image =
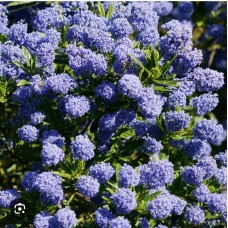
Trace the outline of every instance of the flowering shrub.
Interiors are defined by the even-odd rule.
[[[0,122],[1,126],[0,165],[1,180],[0,187],[0,227],[33,227],[37,228],[52,227],[66,228],[77,227],[106,227],[117,228],[140,227],[188,227],[198,225],[208,227],[216,225],[225,226],[226,220],[226,195],[223,191],[227,181],[227,152],[223,150],[226,137],[226,124],[220,123],[212,112],[218,105],[220,97],[217,93],[225,84],[224,73],[203,66],[203,52],[194,46],[193,27],[191,18],[194,13],[194,6],[192,2],[162,2],[70,2],[48,3],[39,8],[34,7],[34,16],[25,20],[9,21],[7,9],[11,7],[19,7],[21,3],[10,2],[7,7],[0,4]],[[226,30],[223,24],[208,24],[206,39],[214,39],[216,43],[223,43],[221,39]],[[14,214],[14,206],[18,203],[26,205],[24,214]],[[224,13],[224,3],[217,7],[220,13]],[[217,6],[212,4],[205,3],[208,8]],[[217,9],[212,9],[215,15]]]

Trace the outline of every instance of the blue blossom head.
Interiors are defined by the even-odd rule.
[[[17,88],[13,94],[13,99],[15,102],[22,103],[26,101],[30,98],[32,97],[32,92],[30,87],[26,86],[22,86],[18,88]]]
[[[161,114],[163,107],[164,104],[166,100],[166,98],[158,94],[155,94],[152,88],[148,87],[149,88],[143,88],[138,96],[137,100],[137,104],[140,109],[140,111],[143,115],[144,117],[148,119],[152,119],[155,118]]]
[[[188,206],[186,209],[185,218],[188,222],[194,225],[198,225],[203,223],[205,219],[205,214],[204,212],[200,207],[196,206]]]
[[[82,75],[93,74],[100,76],[104,75],[107,71],[107,63],[103,55],[101,54],[97,54],[89,49],[86,49],[82,47],[76,47],[76,46],[72,44],[73,45],[68,45],[67,52],[69,59],[69,64],[72,69],[73,69],[76,76]]]
[[[217,213],[223,213],[225,212],[227,207],[226,202],[227,202],[227,198],[226,194],[212,193],[208,203],[208,210],[214,214]]]
[[[220,170],[219,168],[215,174],[215,177],[217,181],[220,185],[222,185],[226,186],[227,184],[227,167],[221,167]]]
[[[72,226],[76,226],[77,222],[77,220],[75,212],[68,207],[64,207],[66,208],[59,209],[55,215],[54,214],[53,219],[54,227],[63,228],[71,228]]]
[[[173,3],[171,2],[162,1],[160,2],[154,2],[153,9],[156,13],[157,11],[158,16],[162,17],[167,16],[172,12],[173,8]]]
[[[141,228],[150,228],[150,226],[149,221],[145,218],[141,218],[140,221]]]
[[[26,125],[22,126],[22,127],[18,129],[17,134],[18,132],[18,137],[24,141],[28,143],[29,143],[33,142],[37,140],[39,136],[39,131],[36,127],[29,125]]]
[[[142,85],[140,80],[136,75],[126,74],[118,81],[118,88],[119,92],[126,96],[130,98],[137,98],[138,94],[139,95],[141,88],[142,90]]]
[[[76,118],[81,117],[88,112],[89,112],[90,108],[90,101],[84,96],[77,96],[69,95],[65,97],[63,103],[64,101],[64,111],[72,118]]]
[[[56,175],[51,172],[43,172],[37,176],[34,186],[37,191],[40,192],[40,197],[43,204],[46,205],[46,204],[57,205],[64,200],[64,195],[63,190],[61,185],[62,183],[62,178]]]
[[[180,130],[188,127],[191,117],[186,113],[183,110],[179,112],[174,111],[170,111],[166,113],[165,117],[165,121],[166,127],[168,131],[178,131]]]
[[[182,171],[182,177],[184,180],[186,184],[192,184],[196,185],[200,184],[203,180],[205,175],[206,175],[205,170],[199,167],[195,166],[189,167],[191,166],[185,166]]]
[[[98,193],[100,186],[100,185],[97,179],[93,178],[94,177],[86,176],[82,175],[78,181],[76,185],[76,187],[81,194],[87,197],[91,197],[90,198],[94,196]]]
[[[221,152],[218,154],[213,157],[218,161],[219,161],[222,166],[227,166],[227,150],[224,151],[226,152]]]
[[[110,228],[118,228],[116,227],[121,228],[131,228],[131,226],[128,220],[121,216],[120,216],[116,218],[111,220],[109,226],[110,224]]]
[[[110,221],[115,218],[115,217],[112,212],[111,213],[108,209],[104,208],[101,208],[101,207],[97,209],[95,213],[95,221],[98,226],[101,227],[107,228],[109,224]]]
[[[201,184],[197,187],[196,188],[192,193],[196,198],[199,202],[206,203],[208,203],[210,199],[211,195],[211,193],[206,185],[202,183],[203,184]]]
[[[56,93],[65,94],[66,94],[73,89],[77,87],[77,82],[71,77],[67,74],[63,73],[62,74],[54,75],[48,78],[47,81],[47,85],[50,90]]]
[[[140,180],[139,175],[132,166],[125,164],[121,167],[121,168],[118,175],[119,177],[119,186],[125,188],[129,188],[127,187],[132,186],[134,187],[138,185]]]
[[[213,119],[210,120],[204,119],[196,123],[195,127],[193,129],[193,134],[195,138],[198,138],[202,140],[208,141],[208,142],[212,143],[218,139],[223,133],[223,128],[221,124],[217,124],[215,120]]]
[[[161,160],[163,161],[158,161],[150,162],[147,164],[142,165],[138,167],[140,172],[140,181],[143,185],[148,186],[149,186],[152,188],[159,186],[163,186],[166,184],[170,185],[173,181],[174,179],[174,175],[173,164],[170,162],[166,160]]]
[[[179,53],[178,55],[173,62],[172,67],[173,65],[173,72],[177,74],[179,77],[183,77],[190,71],[195,67],[201,64],[203,58],[202,51],[195,49],[190,50],[186,49]]]
[[[5,208],[9,208],[13,207],[14,204],[17,203],[20,197],[20,193],[15,189],[8,189],[0,191],[0,206]]]
[[[190,142],[183,146],[182,150],[186,153],[188,157],[193,158],[191,159],[196,160],[202,158],[204,156],[208,156],[212,150],[210,144],[206,142],[199,139],[192,139]]]
[[[29,191],[34,191],[35,189],[35,182],[38,175],[38,173],[36,172],[26,172],[21,181],[21,183],[22,187],[26,190],[25,191],[31,192]]]
[[[74,139],[71,143],[72,157],[80,160],[84,160],[86,161],[92,159],[94,156],[94,144],[92,143],[87,135],[79,135],[75,137],[75,141]]]
[[[44,144],[41,152],[41,156],[43,164],[49,166],[57,165],[59,162],[64,160],[65,156],[65,155],[62,149],[57,146],[56,144],[52,144],[48,142],[45,144]]]
[[[113,83],[109,82],[103,81],[101,84],[96,87],[95,92],[96,96],[99,97],[103,99],[105,103],[112,103],[116,101],[118,97],[118,94],[116,86]]]
[[[156,220],[164,219],[165,218],[170,215],[173,208],[171,200],[167,197],[162,195],[160,195],[153,200],[148,202],[146,206],[146,209],[152,217]]]
[[[183,107],[187,106],[186,105],[186,95],[182,92],[177,90],[170,94],[169,99],[168,97],[167,104],[168,108],[170,108],[172,110],[176,109],[178,106]]]
[[[43,132],[42,143],[44,146],[47,143],[55,144],[59,147],[63,147],[65,144],[65,137],[61,136],[61,134],[56,130],[50,129],[52,130],[46,130]]]
[[[134,128],[135,134],[139,137],[143,137],[147,132],[148,126],[147,122],[138,120],[136,119],[134,119],[130,124],[130,126]]]
[[[223,25],[221,24],[211,24],[213,25],[209,25],[206,31],[207,35],[213,38],[214,38],[219,41],[223,41],[223,37],[225,33],[225,29]]]
[[[198,67],[193,70],[193,72],[189,73],[189,78],[190,76],[193,80],[195,84],[197,90],[201,92],[211,92],[216,91],[223,87],[224,83],[224,77],[223,73],[218,72],[214,70],[208,69],[210,68],[204,69]]]
[[[186,201],[181,199],[178,197],[174,195],[170,195],[170,199],[173,207],[172,212],[173,214],[180,215],[182,214],[185,207],[187,203]]]
[[[149,137],[145,137],[145,140],[143,145],[143,149],[146,153],[150,154],[151,153],[159,153],[160,151],[161,149],[162,151],[163,147],[161,143],[162,142],[160,142],[153,138]]]
[[[192,31],[188,26],[185,26],[180,22],[176,20],[172,20],[166,23],[161,26],[163,29],[167,31],[167,34],[161,37],[160,42],[160,48],[162,52],[166,52],[167,54],[174,55],[180,50],[181,50],[191,45]]]
[[[36,112],[32,113],[32,114],[30,118],[30,120],[33,125],[37,125],[41,123],[45,119],[46,115],[44,113],[40,112]]]
[[[101,162],[101,163],[91,166],[90,166],[89,170],[89,174],[93,177],[97,179],[100,183],[104,183],[110,180],[113,175],[114,175],[115,171],[114,169],[109,163]]]
[[[210,94],[203,94],[198,97],[192,98],[190,101],[190,106],[191,106],[196,110],[196,114],[202,116],[213,110],[218,104],[219,103],[218,96],[217,94],[212,94],[208,93]]]
[[[124,37],[128,37],[133,31],[132,27],[126,18],[116,18],[111,22],[110,29],[110,30],[112,34],[115,39],[119,39]]]
[[[133,210],[134,210],[137,205],[136,198],[135,199],[136,193],[131,191],[130,189],[124,188],[119,188],[112,197],[112,202],[114,205],[118,214],[128,214]]]
[[[196,165],[200,168],[205,171],[204,179],[208,179],[212,177],[217,171],[217,166],[216,162],[214,158],[210,156],[205,156],[207,157],[204,157],[199,160],[198,161]]]
[[[52,227],[54,225],[53,220],[53,216],[52,216],[47,212],[43,211],[41,212],[35,216],[34,220],[33,221],[34,228],[48,227]]]
[[[179,2],[177,7],[179,15],[178,13],[178,16],[181,21],[182,20],[189,20],[191,16],[194,11],[193,3],[188,1],[184,1],[186,2]]]

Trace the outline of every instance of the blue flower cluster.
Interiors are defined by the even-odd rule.
[[[0,209],[4,214],[0,221],[7,225],[11,218],[10,210],[21,200],[29,205],[27,221],[23,221],[18,216],[17,227],[53,228],[90,227],[130,228],[134,227],[151,228],[205,226],[209,222],[220,223],[225,226],[227,212],[226,207],[227,198],[223,191],[227,183],[227,153],[224,149],[227,131],[225,122],[217,121],[215,116],[220,99],[220,91],[225,83],[224,74],[213,69],[203,67],[204,53],[196,48],[194,41],[194,26],[200,27],[201,23],[193,24],[191,18],[198,3],[185,1],[176,3],[168,2],[69,2],[63,1],[38,5],[42,3],[31,4],[32,19],[9,21],[11,17],[10,5],[0,4],[0,101],[1,105],[0,110],[0,152],[1,160],[0,174],[4,177],[0,186]],[[205,37],[222,43],[225,32],[224,26],[217,24],[210,24],[205,31]],[[216,5],[207,5],[212,10],[216,10]]]

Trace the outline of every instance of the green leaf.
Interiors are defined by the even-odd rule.
[[[159,57],[159,52],[155,49],[153,49],[151,55],[151,63],[153,67],[158,67]]]
[[[103,198],[106,202],[110,203],[111,201],[112,200],[104,196],[102,196],[102,200]]]
[[[0,103],[4,103],[8,101],[7,100],[5,97],[0,97]]]
[[[18,88],[20,86],[29,85],[30,84],[29,81],[28,81],[24,79],[20,80],[17,84]]]
[[[171,86],[178,87],[178,82],[173,80],[154,80],[155,83],[162,85]]]
[[[176,76],[176,74],[168,74],[163,77],[166,79],[174,79]]]
[[[53,173],[62,177],[69,178],[71,178],[71,175],[69,174],[57,171],[54,171]]]
[[[106,188],[106,190],[112,194],[116,193],[115,192],[114,190],[110,188]]]
[[[0,34],[0,41],[1,43],[5,43],[7,41],[7,37],[3,34]]]
[[[106,182],[108,183],[108,184],[117,189],[118,189],[118,187],[117,183]]]
[[[9,2],[11,3],[7,4],[7,7],[16,6],[27,4],[33,3],[33,1],[12,1],[14,2]]]
[[[158,116],[156,119],[156,123],[159,129],[163,132],[165,131],[164,126],[165,126],[163,117],[162,116],[163,115]]]
[[[167,88],[166,88],[162,86],[154,86],[153,89],[157,91],[164,92],[168,92],[172,90]]]
[[[128,130],[124,132],[119,135],[119,138],[128,139],[133,136],[134,136],[134,131],[130,130]]]
[[[114,10],[114,7],[112,2],[108,2],[110,3],[109,6],[106,16],[106,18],[110,19],[112,14],[113,14]]]
[[[105,17],[105,10],[101,2],[99,1],[97,4],[98,11],[98,15],[103,16],[101,17]]]
[[[173,57],[168,61],[161,67],[161,73],[162,75],[166,73],[167,73],[167,72],[169,69],[171,65],[177,56],[176,54],[174,57]]]
[[[151,73],[152,71],[152,76],[153,74],[154,78],[158,78],[159,77],[161,73],[160,74],[160,69],[158,68],[152,68]]]
[[[142,62],[141,62],[135,57],[131,54],[128,54],[137,64],[149,74],[151,73],[144,67],[144,66]]]
[[[152,200],[162,193],[162,191],[157,191],[159,192],[156,192],[148,196],[145,196],[144,199],[145,202],[148,202]]]
[[[121,165],[118,163],[117,163],[115,168],[116,180],[118,184],[119,178],[119,172],[121,168]]]
[[[32,59],[32,57],[30,53],[26,47],[22,46],[23,51],[25,56],[28,60],[28,61]]]

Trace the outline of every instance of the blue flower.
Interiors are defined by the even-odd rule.
[[[205,175],[206,175],[205,170],[199,167],[195,166],[189,167],[191,166],[185,166],[182,171],[182,177],[184,180],[186,184],[192,184],[196,185],[200,184],[203,180]]]
[[[118,94],[116,86],[113,83],[104,81],[99,85],[97,86],[95,90],[96,96],[101,98],[105,101],[104,102],[108,103],[112,103],[116,101],[118,97]]]
[[[104,183],[110,180],[113,175],[114,175],[115,171],[114,168],[108,163],[102,162],[99,164],[95,164],[97,165],[90,166],[89,170],[89,174],[93,177],[97,179],[100,183]]]
[[[55,144],[59,147],[63,147],[65,144],[65,137],[62,137],[58,131],[54,130],[50,129],[52,130],[47,130],[43,132],[42,143],[44,145],[48,143]]]
[[[118,214],[128,214],[133,210],[134,210],[137,205],[136,198],[135,199],[136,193],[131,191],[130,189],[124,188],[119,188],[112,197],[112,202],[115,206],[116,210]]]
[[[17,134],[18,132],[18,137],[24,141],[28,143],[29,143],[33,142],[37,140],[39,136],[39,131],[36,127],[29,125],[26,125],[22,126],[22,127],[18,129]]]
[[[13,207],[13,206],[19,199],[21,195],[16,189],[5,189],[7,190],[0,191],[0,206],[5,208],[9,208]]]
[[[145,137],[145,140],[143,145],[143,149],[146,153],[150,154],[151,153],[159,153],[160,151],[161,149],[162,151],[163,147],[161,143],[162,142],[160,142],[153,138],[149,137]]]
[[[111,220],[109,226],[110,224],[110,228],[131,228],[131,226],[128,220],[121,216],[120,216],[116,218]]]
[[[82,175],[78,181],[76,185],[76,187],[81,194],[87,197],[91,197],[95,196],[98,192],[100,187],[100,185],[97,179],[93,178],[94,177],[86,176]]]
[[[35,182],[38,175],[38,173],[36,172],[26,172],[21,181],[21,183],[22,187],[26,190],[25,191],[31,192],[29,191],[34,191],[35,189]]]
[[[224,84],[224,77],[223,73],[218,72],[214,70],[208,69],[210,68],[204,69],[200,68],[196,68],[192,71],[194,72],[189,73],[189,77],[192,78],[196,86],[196,89],[201,92],[211,92],[219,90]]]
[[[85,113],[89,112],[90,108],[90,101],[84,96],[76,96],[70,95],[65,97],[63,103],[64,101],[64,110],[71,118],[75,118],[82,117]]]
[[[206,203],[208,203],[210,199],[211,195],[211,193],[205,184],[201,183],[203,184],[201,184],[197,187],[196,188],[192,193],[196,198],[199,202]]]
[[[207,141],[212,143],[218,139],[223,133],[223,129],[222,125],[215,123],[217,122],[213,119],[210,120],[204,119],[196,123],[195,127],[193,129],[193,133],[195,138],[199,138],[199,139]]]
[[[185,218],[188,222],[194,225],[202,224],[204,222],[205,218],[205,214],[204,212],[200,207],[196,206],[188,206],[186,209]]]
[[[129,188],[127,187],[132,186],[134,187],[138,185],[140,180],[139,175],[130,165],[124,164],[121,168],[118,175],[119,177],[119,183],[120,187]]]
[[[155,220],[158,220],[163,219],[170,215],[173,208],[171,200],[167,197],[162,195],[160,195],[155,199],[153,200],[148,202],[146,206],[146,209]]]
[[[86,161],[92,159],[94,156],[94,144],[92,143],[87,135],[79,135],[74,138],[76,139],[71,142],[71,149],[73,153],[72,156],[74,158],[76,158],[80,160],[84,160]]]
[[[41,154],[42,161],[45,165],[49,166],[56,165],[61,161],[63,161],[65,157],[65,155],[62,149],[57,146],[56,144],[52,144],[48,142],[49,143],[44,144],[42,149]]]
[[[206,142],[199,139],[192,139],[190,142],[183,146],[182,150],[186,153],[188,157],[192,158],[194,160],[200,159],[201,157],[209,155],[212,149],[211,148],[210,144]]]
[[[76,83],[75,79],[74,79],[67,74],[63,73],[62,74],[54,75],[48,78],[47,80],[47,84],[48,88],[54,92],[64,94],[66,94],[71,90],[77,87],[77,83]]]
[[[142,85],[140,80],[136,75],[126,74],[118,81],[118,88],[119,92],[126,96],[130,98],[137,98],[142,88]]]
[[[226,194],[222,194],[214,193],[213,194],[212,193],[209,201],[208,204],[208,210],[214,214],[218,213],[222,213],[226,211],[227,205],[226,206],[227,199]]]
[[[116,217],[107,209],[105,208],[98,208],[95,213],[95,221],[98,226],[103,228],[107,228],[109,224],[110,221]]]
[[[194,107],[196,110],[196,114],[202,116],[213,110],[218,104],[219,103],[218,96],[217,94],[212,94],[208,93],[210,94],[203,94],[198,97],[192,98],[190,101],[190,106]]]
[[[180,130],[188,127],[191,117],[186,113],[183,110],[179,112],[171,111],[167,112],[165,116],[165,121],[166,127],[168,131],[178,131]]]
[[[68,207],[64,207],[66,208],[59,209],[53,217],[53,227],[64,228],[71,228],[72,226],[76,226],[77,222],[77,220],[75,212]]]

